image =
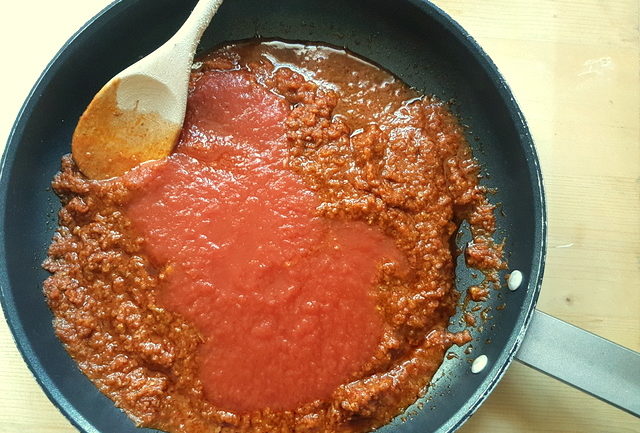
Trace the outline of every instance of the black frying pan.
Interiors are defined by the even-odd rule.
[[[505,237],[510,269],[519,269],[525,277],[521,289],[493,293],[489,302],[494,319],[474,334],[473,355],[465,355],[460,347],[452,349],[461,358],[444,362],[426,398],[407,410],[407,422],[398,419],[379,431],[388,432],[448,432],[457,429],[487,397],[516,355],[524,362],[562,378],[633,413],[640,413],[640,356],[634,353],[538,312],[534,309],[540,287],[545,255],[545,206],[538,160],[527,126],[510,92],[492,62],[467,33],[435,6],[420,0],[270,0],[227,0],[202,39],[202,51],[222,42],[259,36],[318,41],[343,46],[389,69],[410,85],[444,100],[453,99],[463,123],[468,126],[468,138],[486,173],[485,185],[499,189],[491,199],[505,211],[498,214],[498,238]],[[26,362],[49,397],[82,432],[149,432],[139,429],[83,376],[55,336],[40,285],[48,274],[40,267],[57,222],[58,201],[48,186],[60,163],[60,157],[70,151],[70,138],[78,118],[99,88],[112,76],[164,42],[186,18],[194,0],[127,0],[114,3],[89,23],[64,46],[37,83],[19,115],[4,153],[0,185],[0,285],[6,317]],[[488,356],[488,365],[481,373],[471,373],[469,360],[481,354]],[[474,282],[473,274],[461,265],[457,271],[460,291]],[[505,302],[506,309],[494,308]],[[564,361],[571,358],[571,369]]]

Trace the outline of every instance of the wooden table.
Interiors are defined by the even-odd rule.
[[[549,245],[546,274],[539,304],[542,310],[633,349],[640,351],[640,61],[639,4],[637,0],[538,0],[440,0],[435,2],[461,23],[482,45],[506,77],[529,123],[542,162],[549,212]],[[640,432],[640,420],[515,362],[490,398],[461,430],[465,433],[504,432]],[[0,130],[3,142],[24,98],[49,59],[77,28],[109,2],[105,0],[59,0],[52,2],[27,0],[3,3],[0,7],[3,66],[1,85]],[[32,432],[47,433],[71,433],[76,431],[45,397],[20,357],[5,322],[0,320],[0,433]]]

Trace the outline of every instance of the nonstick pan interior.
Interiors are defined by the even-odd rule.
[[[452,100],[463,124],[468,125],[468,139],[486,174],[482,183],[499,191],[490,198],[498,205],[498,240],[505,239],[510,268],[522,270],[526,283],[517,292],[497,291],[483,307],[490,307],[489,320],[474,335],[471,355],[456,347],[457,359],[447,360],[434,379],[435,384],[425,397],[407,411],[405,423],[400,417],[380,431],[386,432],[452,431],[479,406],[502,374],[512,358],[525,329],[539,291],[544,251],[544,205],[537,160],[526,125],[507,87],[488,58],[462,30],[432,5],[421,1],[335,0],[311,1],[292,0],[226,0],[202,39],[201,51],[223,42],[257,36],[325,42],[344,47],[385,67],[411,85],[443,100]],[[0,234],[3,247],[0,274],[3,306],[19,347],[33,372],[49,396],[81,430],[89,432],[141,432],[153,430],[139,429],[83,376],[53,333],[51,313],[47,307],[40,287],[47,274],[40,266],[56,225],[58,202],[48,185],[58,169],[61,156],[70,151],[70,137],[79,116],[95,93],[109,78],[165,41],[182,23],[195,2],[180,0],[125,0],[112,5],[69,42],[45,72],[23,108],[7,145],[0,184],[1,203]],[[481,354],[488,355],[489,364],[481,374],[471,374],[469,361]],[[462,292],[476,279],[462,265],[458,270],[458,287]],[[455,319],[453,329],[461,327]]]

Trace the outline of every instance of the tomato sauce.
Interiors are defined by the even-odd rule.
[[[378,266],[385,261],[401,261],[401,256],[390,239],[362,222],[334,221],[315,215],[319,201],[300,176],[281,164],[288,152],[284,123],[289,110],[282,98],[255,84],[245,71],[213,72],[200,80],[191,97],[183,135],[175,154],[145,182],[145,192],[134,199],[127,211],[137,230],[144,235],[149,255],[157,264],[169,266],[161,299],[167,306],[194,324],[206,339],[200,350],[201,363],[200,376],[208,399],[218,407],[239,413],[265,408],[292,409],[302,403],[328,398],[333,390],[352,376],[372,355],[382,336],[382,323],[372,292]]]
[[[447,330],[456,308],[455,261],[452,239],[462,218],[470,223],[473,241],[466,249],[467,262],[489,274],[504,266],[501,246],[493,243],[494,209],[478,179],[479,166],[473,158],[459,123],[445,103],[411,89],[391,74],[341,49],[262,40],[227,45],[200,58],[192,71],[186,118],[178,146],[168,158],[141,164],[118,178],[96,181],[84,177],[71,157],[66,155],[52,185],[63,204],[45,268],[52,273],[43,286],[53,316],[56,333],[83,372],[138,425],[176,433],[321,432],[361,433],[388,423],[422,395],[452,344],[467,344],[471,334]],[[488,296],[480,286],[469,295]]]

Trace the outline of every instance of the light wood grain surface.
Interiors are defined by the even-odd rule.
[[[485,0],[438,0],[438,4],[474,36],[493,59],[511,87],[529,123],[542,163],[549,211],[548,264],[538,308],[639,352],[640,348],[640,61],[639,4],[637,0]],[[640,420],[517,363],[513,365],[495,391],[461,431],[465,433],[498,432],[640,432]],[[75,30],[109,2],[105,0],[26,0],[0,4],[0,35],[2,42],[0,137],[3,143],[24,98],[49,59]],[[51,433],[71,433],[75,430],[44,396],[19,355],[5,322],[0,320],[0,433],[32,432]]]

